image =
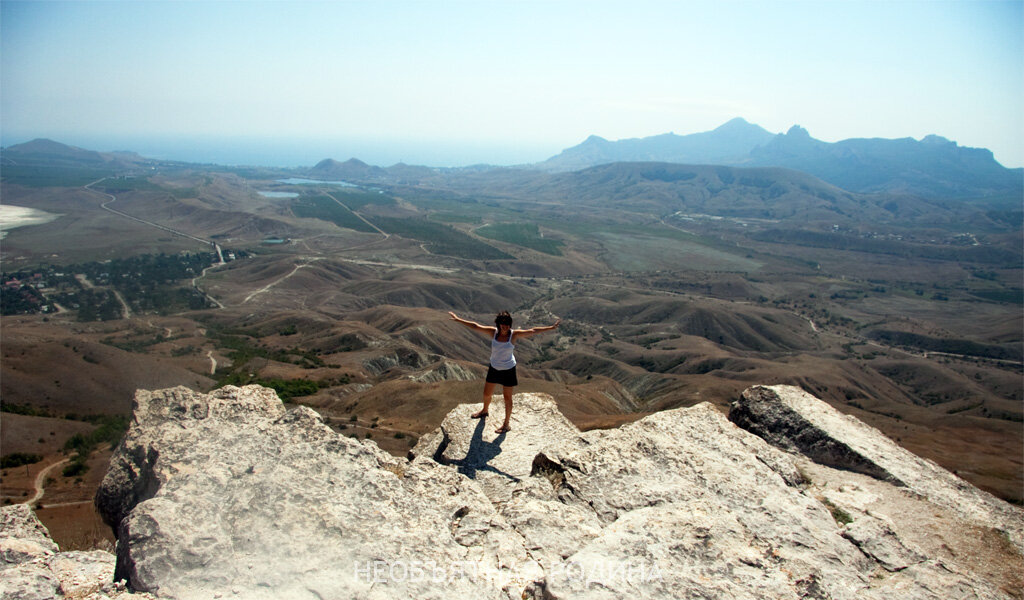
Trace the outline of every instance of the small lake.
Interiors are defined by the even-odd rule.
[[[279,183],[294,185],[331,185],[343,187],[359,187],[355,184],[343,181],[330,181],[316,180],[301,178],[289,178],[287,179],[280,179],[276,181]]]
[[[25,207],[9,205],[0,205],[0,239],[4,238],[9,230],[19,227],[25,226],[42,224],[50,222],[58,218],[63,215],[50,213],[41,210]]]
[[[299,193],[289,192],[263,191],[256,192],[262,197],[271,198],[295,198],[299,196]]]

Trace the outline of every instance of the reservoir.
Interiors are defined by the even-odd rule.
[[[18,227],[47,223],[58,218],[63,215],[50,213],[41,210],[25,207],[6,205],[0,205],[0,239],[5,238],[8,231]]]
[[[299,193],[289,192],[263,191],[256,192],[262,197],[271,198],[295,198],[299,196]]]

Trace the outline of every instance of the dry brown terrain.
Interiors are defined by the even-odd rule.
[[[0,355],[2,402],[37,407],[55,415],[128,414],[133,391],[182,385],[204,391],[226,383],[292,386],[303,381],[316,383],[290,399],[314,407],[340,432],[374,440],[389,452],[402,455],[459,403],[479,402],[488,342],[447,318],[448,310],[486,323],[498,309],[512,310],[520,327],[563,321],[560,330],[519,343],[522,390],[551,393],[567,417],[583,429],[617,426],[654,411],[709,401],[724,410],[749,385],[785,383],[802,387],[981,487],[1016,503],[1024,496],[1024,411],[1020,356],[1022,317],[1019,303],[998,299],[1019,285],[1020,267],[805,247],[753,239],[752,230],[778,226],[780,219],[667,219],[653,210],[679,201],[664,192],[631,206],[623,187],[607,205],[594,199],[600,186],[587,188],[587,201],[578,206],[540,187],[497,192],[502,177],[457,180],[444,174],[416,184],[376,184],[344,193],[221,172],[163,171],[135,190],[108,189],[117,199],[112,208],[248,255],[209,269],[195,283],[222,307],[164,315],[144,313],[105,322],[79,322],[73,309],[60,314],[3,316]],[[64,214],[52,223],[12,230],[1,248],[5,271],[50,263],[64,265],[134,254],[209,250],[203,243],[102,210],[104,186],[51,188],[24,187],[4,181],[4,201]],[[3,454],[38,446],[45,462],[59,461],[62,444],[87,423],[3,413]],[[83,503],[42,510],[59,540],[85,539],[96,525]],[[88,501],[104,466],[99,452],[82,482],[54,480],[42,504]],[[900,331],[977,352],[1007,352],[1005,359],[889,343],[877,331]],[[289,199],[263,198],[257,190],[289,191],[313,199],[360,231],[311,215]],[[483,225],[538,222],[537,237],[510,241],[478,235]],[[4,494],[19,498],[38,464],[3,474]],[[405,217],[451,229],[409,229]],[[543,239],[562,243],[556,254],[541,252]],[[1004,244],[1007,234],[994,231],[979,238]],[[344,210],[330,204],[334,197],[346,200]],[[263,243],[268,236],[287,240],[282,244]],[[487,258],[492,250],[513,258]]]

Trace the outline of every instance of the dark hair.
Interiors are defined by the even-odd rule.
[[[509,312],[507,311],[502,311],[497,314],[495,321],[495,325],[500,326],[501,324],[505,324],[511,327],[513,320]]]

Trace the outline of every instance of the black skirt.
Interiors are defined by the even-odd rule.
[[[515,366],[507,370],[496,370],[493,366],[489,366],[487,375],[485,381],[489,383],[499,384],[505,387],[513,387],[518,385],[516,370]]]

